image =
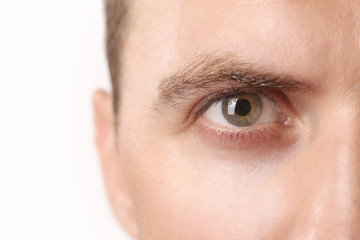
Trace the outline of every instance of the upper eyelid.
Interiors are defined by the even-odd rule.
[[[232,89],[226,91],[218,92],[220,93],[215,93],[209,96],[208,96],[204,99],[200,100],[200,102],[202,101],[206,103],[202,108],[201,112],[205,112],[211,105],[217,102],[219,102],[227,98],[235,97],[241,93],[248,93],[260,95],[264,97],[269,98],[276,106],[278,101],[279,100],[276,100],[274,96],[276,94],[271,94],[271,90],[267,89],[255,88],[251,89],[247,88],[240,88],[236,89],[232,88]]]
[[[212,94],[213,95],[207,96],[207,100],[215,102],[223,100],[227,98],[235,97],[236,96],[240,94],[238,93],[248,93],[261,95],[265,97],[269,97],[272,101],[273,100],[268,90],[266,92],[264,89],[260,88],[230,88],[232,89],[225,90],[221,92]]]

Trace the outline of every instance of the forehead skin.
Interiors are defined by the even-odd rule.
[[[339,79],[349,74],[357,74],[357,64],[346,62],[352,59],[359,59],[347,57],[358,53],[359,45],[359,1],[320,1],[315,0],[253,1],[226,0],[222,1],[212,0],[203,1],[199,0],[191,1],[142,1],[138,0],[133,2],[131,9],[132,14],[130,24],[131,30],[125,54],[130,54],[133,59],[134,49],[142,49],[139,61],[131,61],[136,65],[157,59],[157,66],[153,72],[158,76],[201,53],[206,52],[230,51],[237,52],[268,64],[277,65],[277,68],[294,71],[294,66],[301,67],[298,71],[314,79],[328,79],[330,74],[335,78]],[[351,87],[355,82],[348,82]],[[312,66],[315,61],[318,67]]]
[[[347,104],[340,116],[351,116],[359,114],[360,68],[360,28],[359,23],[360,1],[316,1],[216,0],[133,0],[130,6],[129,21],[129,31],[122,54],[121,98],[119,139],[120,159],[127,159],[122,163],[126,180],[135,205],[135,213],[140,224],[140,235],[147,239],[256,239],[271,235],[275,239],[282,239],[290,226],[298,226],[291,220],[302,211],[304,202],[310,204],[312,196],[317,196],[316,187],[330,176],[337,175],[328,170],[303,174],[303,185],[298,184],[298,189],[292,189],[299,177],[290,173],[309,167],[296,160],[293,165],[287,165],[287,171],[276,173],[263,182],[261,177],[248,179],[236,176],[234,165],[220,162],[214,155],[223,153],[215,153],[185,135],[175,136],[166,132],[166,125],[161,124],[161,118],[171,118],[171,116],[153,116],[152,105],[159,94],[158,87],[163,78],[203,53],[232,53],[252,60],[275,71],[292,73],[314,81],[323,91],[323,95],[318,98],[311,99],[313,109],[319,109],[325,103],[331,103],[332,96],[341,96]],[[317,113],[317,122],[324,120],[325,124],[318,126],[315,132],[325,132],[323,128],[331,129],[331,124],[341,123],[345,118],[327,122],[330,116],[329,112],[322,110]],[[314,151],[297,155],[296,159],[327,159]],[[341,130],[345,133],[360,130],[347,125]],[[314,176],[314,181],[309,188],[305,183]],[[308,232],[306,237],[315,236],[315,232]],[[196,152],[191,146],[199,146]],[[360,140],[353,138],[352,143]],[[329,202],[319,197],[320,201]],[[323,216],[319,214],[317,220]],[[314,144],[313,148],[320,147]]]

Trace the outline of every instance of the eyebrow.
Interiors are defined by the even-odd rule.
[[[273,70],[268,68],[262,67],[254,62],[242,59],[236,55],[228,54],[222,56],[218,56],[211,54],[204,54],[196,57],[193,61],[161,80],[158,89],[159,89],[158,102],[164,103],[168,105],[175,105],[200,94],[210,93],[217,89],[221,90],[235,88],[270,88],[287,91],[296,92],[300,92],[304,94],[310,94],[314,92],[316,88],[312,82],[294,75],[283,73],[277,73]]]

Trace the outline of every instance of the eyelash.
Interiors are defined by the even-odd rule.
[[[200,100],[193,110],[193,113],[190,119],[193,126],[200,131],[200,133],[212,142],[219,143],[225,146],[245,148],[255,147],[259,144],[271,144],[280,140],[284,140],[284,142],[289,143],[289,137],[293,135],[284,132],[288,130],[292,127],[292,121],[296,116],[286,95],[280,91],[266,88],[260,89],[238,88],[234,88],[214,93]],[[236,127],[218,126],[204,117],[204,115],[211,105],[229,98],[237,96],[240,93],[246,93],[255,94],[267,98],[272,101],[281,114],[283,115],[280,123],[266,124],[268,125],[260,126]]]

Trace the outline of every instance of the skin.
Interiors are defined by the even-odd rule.
[[[96,139],[110,201],[116,215],[123,226],[136,239],[148,240],[175,239],[201,240],[266,239],[357,239],[360,235],[360,66],[360,1],[310,1],[262,0],[258,1],[232,0],[155,0],[147,1],[135,0],[131,2],[128,26],[128,31],[122,51],[121,100],[118,116],[113,115],[111,94],[99,90],[94,95]],[[314,89],[309,93],[281,90],[290,104],[286,111],[292,116],[291,127],[281,132],[281,140],[266,140],[261,143],[250,143],[242,147],[221,142],[200,132],[198,126],[206,121],[202,115],[191,127],[185,127],[182,121],[196,104],[198,99],[220,90],[215,88],[181,100],[178,107],[171,106],[165,101],[159,101],[159,86],[163,79],[190,63],[198,56],[205,53],[220,55],[225,54],[248,59],[265,69],[297,76],[308,80]],[[113,125],[115,118],[119,124],[116,129]]]

